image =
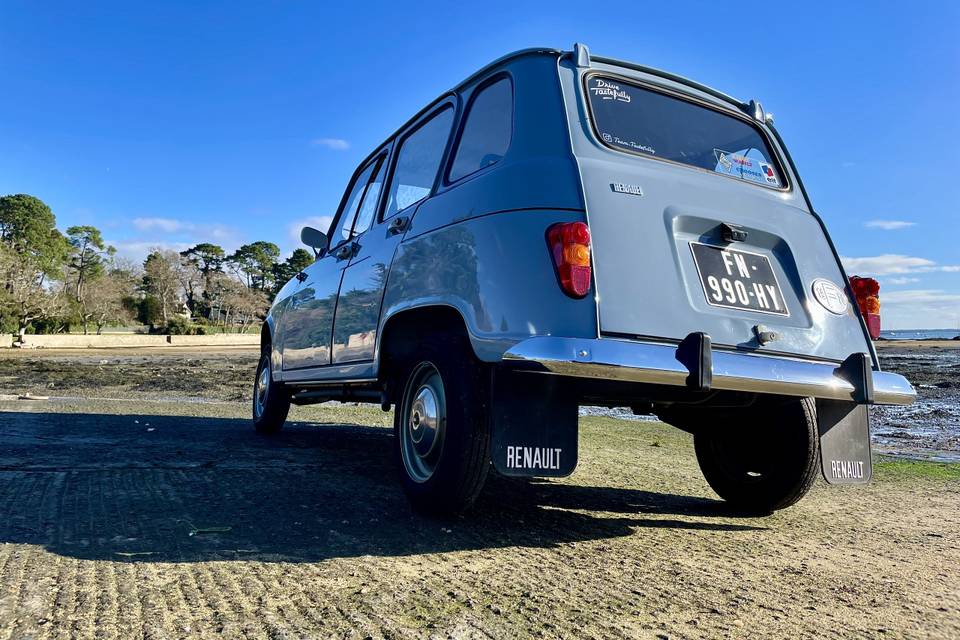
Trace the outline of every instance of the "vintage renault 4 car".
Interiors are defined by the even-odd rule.
[[[570,52],[531,48],[495,61],[428,105],[369,155],[356,169],[328,230],[303,229],[302,240],[316,251],[316,261],[282,288],[262,329],[262,355],[254,385],[253,421],[261,433],[280,430],[292,402],[367,401],[395,408],[395,449],[404,488],[416,507],[440,513],[461,510],[475,499],[491,469],[513,476],[566,476],[578,463],[578,405],[626,406],[692,433],[699,465],[712,489],[739,510],[764,513],[791,505],[805,494],[821,468],[829,483],[864,483],[872,475],[867,404],[912,403],[916,392],[902,376],[881,372],[869,332],[878,330],[876,288],[851,285],[770,116],[754,101],[744,102],[677,75],[590,54],[581,44]]]

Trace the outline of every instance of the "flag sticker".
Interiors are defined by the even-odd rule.
[[[766,163],[760,162],[759,165],[762,172],[765,180],[767,184],[770,184],[775,186],[779,186],[779,181],[773,169],[770,165]]]
[[[713,149],[717,162],[714,171],[725,175],[729,175],[753,182],[774,186],[781,186],[776,172],[770,164],[760,159],[754,158],[744,154],[726,151],[719,149]]]

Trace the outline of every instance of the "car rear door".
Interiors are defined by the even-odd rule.
[[[332,359],[334,363],[342,363],[373,360],[385,284],[396,248],[420,203],[433,192],[454,119],[454,101],[451,97],[415,123],[399,137],[393,157],[388,188],[382,189],[384,170],[370,186],[355,226],[353,246],[355,251],[343,276],[335,318]]]
[[[579,164],[591,236],[601,336],[679,340],[692,332],[706,332],[716,345],[842,360],[852,353],[869,351],[860,323],[846,297],[844,275],[819,221],[809,212],[778,148],[761,126],[743,114],[684,91],[664,79],[601,64],[585,69],[562,63],[561,78],[570,121],[572,145]]]

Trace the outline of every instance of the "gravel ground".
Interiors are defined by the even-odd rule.
[[[191,638],[195,637],[306,638],[523,638],[960,637],[960,466],[899,460],[878,463],[874,482],[865,488],[828,488],[821,483],[798,506],[766,518],[734,518],[711,493],[697,470],[688,435],[661,425],[591,417],[581,418],[581,467],[566,481],[492,481],[471,514],[447,521],[413,515],[395,481],[390,416],[374,408],[325,405],[295,409],[285,431],[275,439],[256,436],[249,425],[246,395],[255,355],[126,354],[0,355],[0,457],[0,638]],[[47,400],[15,400],[24,391],[48,396]]]

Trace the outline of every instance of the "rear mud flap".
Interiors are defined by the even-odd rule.
[[[497,369],[494,373],[491,415],[492,425],[492,457],[496,470],[503,475],[531,477],[566,477],[576,469],[578,454],[578,406],[576,398],[569,388],[569,383],[560,377],[548,376]]]
[[[872,465],[869,428],[869,415],[867,405],[839,401],[817,400],[817,413],[820,442],[821,459],[823,476],[829,484],[864,484],[870,481],[872,474]]]

